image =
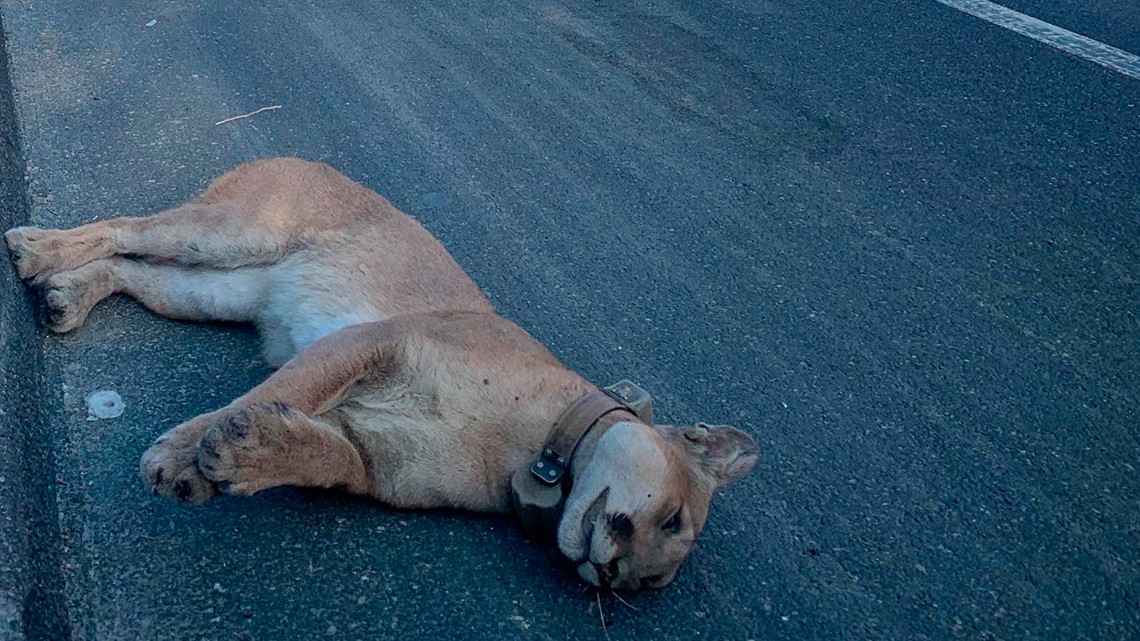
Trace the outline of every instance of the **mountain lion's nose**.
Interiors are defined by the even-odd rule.
[[[608,587],[618,578],[619,574],[617,559],[605,564],[594,563],[592,564],[598,576],[599,580],[603,587]]]

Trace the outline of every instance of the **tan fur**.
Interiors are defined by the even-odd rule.
[[[268,361],[281,366],[269,379],[223,409],[193,418],[162,435],[141,459],[141,479],[157,494],[199,503],[221,492],[248,494],[279,485],[333,487],[408,508],[449,507],[502,512],[509,510],[509,478],[532,461],[558,414],[578,397],[598,389],[568,369],[525,331],[495,313],[481,292],[432,235],[381,197],[324,165],[293,159],[272,159],[241,165],[215,181],[199,198],[148,218],[119,218],[64,231],[17,227],[5,235],[18,272],[43,292],[51,329],[66,332],[80,327],[95,304],[114,293],[129,294],[157,313],[179,319],[244,321],[258,324]],[[559,545],[588,581],[620,588],[668,584],[703,526],[714,488],[749,471],[756,457],[754,440],[732,427],[651,427],[623,415],[592,431],[573,462],[575,482],[559,532]],[[681,506],[678,528],[661,528]],[[619,514],[629,518],[630,528],[613,526]]]

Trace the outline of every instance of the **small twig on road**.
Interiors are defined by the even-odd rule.
[[[234,121],[251,117],[263,112],[276,110],[282,108],[282,105],[271,106],[263,107],[252,112],[224,119],[215,123],[216,126],[225,124]]]

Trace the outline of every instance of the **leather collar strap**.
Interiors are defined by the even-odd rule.
[[[572,404],[559,416],[547,438],[540,455],[530,468],[531,474],[545,486],[554,486],[561,483],[570,466],[571,459],[580,441],[601,418],[615,411],[626,411],[636,416],[636,411],[615,393],[603,389],[580,398]]]

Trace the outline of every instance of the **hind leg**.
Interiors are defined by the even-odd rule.
[[[55,274],[38,280],[37,285],[42,291],[48,312],[48,327],[56,332],[68,332],[82,325],[92,308],[99,302],[115,293],[127,294],[158,314],[179,320],[249,322],[255,319],[264,302],[268,278],[268,268],[249,267],[227,271],[192,268],[166,264],[156,264],[116,257],[96,260],[76,269]]]
[[[21,278],[27,279],[75,269],[89,262],[118,255],[153,261],[222,269],[273,264],[298,247],[313,233],[343,231],[362,220],[373,221],[379,216],[390,218],[397,213],[386,201],[323,164],[303,161],[295,158],[276,158],[244,163],[217,177],[201,195],[175,208],[144,218],[121,218],[103,221],[68,230],[47,230],[30,227],[14,228],[4,235]]]
[[[230,204],[206,204],[193,202],[144,218],[120,218],[97,222],[68,230],[48,230],[31,227],[16,227],[4,234],[19,276],[28,279],[73,270],[93,261],[118,256],[131,256],[153,261],[223,269],[272,264],[278,261],[296,246],[298,233]]]

